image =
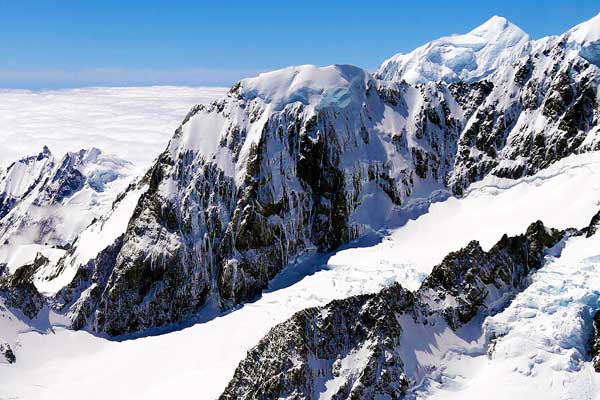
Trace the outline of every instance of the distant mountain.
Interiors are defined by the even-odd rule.
[[[0,362],[14,363],[17,359],[14,352],[18,344],[16,336],[19,331],[32,328],[41,331],[49,329],[50,323],[41,311],[49,308],[49,299],[40,292],[46,293],[48,288],[44,287],[48,277],[55,269],[55,265],[66,253],[76,239],[90,224],[109,210],[118,193],[125,189],[134,176],[132,164],[115,156],[103,154],[99,149],[94,148],[66,154],[60,159],[55,158],[45,145],[41,152],[36,155],[23,158],[11,164],[0,176],[0,328]]]
[[[11,164],[0,178],[0,263],[6,263],[11,270],[34,260],[38,251],[44,253],[46,257],[57,258],[93,220],[106,212],[119,191],[123,191],[132,178],[133,168],[131,164],[117,157],[103,154],[96,148],[68,154],[57,160],[46,146],[38,155],[26,157]]]
[[[458,81],[467,82],[474,82],[485,78],[500,68],[506,67],[517,61],[530,50],[531,42],[530,37],[518,27],[502,17],[494,16],[483,24],[468,33],[440,38],[424,45],[407,54],[398,54],[385,61],[375,75],[378,79],[391,80],[404,80],[410,83],[420,83],[442,81],[449,83]]]

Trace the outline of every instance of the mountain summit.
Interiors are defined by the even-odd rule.
[[[468,33],[448,36],[430,42],[407,54],[398,54],[385,61],[376,73],[376,77],[385,80],[405,80],[410,83],[420,83],[442,80],[446,82],[479,80],[494,72],[498,67],[517,60],[525,52],[530,39],[529,35],[503,17],[494,16]]]

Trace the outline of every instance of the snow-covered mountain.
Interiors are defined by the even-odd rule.
[[[454,168],[449,177],[449,185],[459,194],[464,187],[490,173],[498,176],[517,177],[547,166],[568,154],[599,148],[597,95],[599,66],[597,56],[600,15],[556,37],[548,37],[533,41],[518,28],[502,18],[495,17],[466,35],[457,35],[431,42],[406,56],[398,56],[385,62],[375,75],[383,79],[421,83],[435,81],[446,84],[461,107],[463,128],[459,139]],[[451,64],[463,59],[469,59],[469,63]],[[473,46],[479,39],[483,45]]]
[[[434,191],[445,187],[445,176],[450,170],[460,126],[450,114],[450,91],[422,90],[405,85],[377,81],[361,69],[349,66],[314,67],[304,66],[273,72],[240,82],[226,97],[210,105],[194,108],[144,179],[146,185],[120,243],[111,249],[116,263],[100,274],[109,276],[98,289],[98,299],[86,300],[91,291],[86,291],[78,301],[74,319],[87,322],[77,324],[113,334],[121,334],[180,321],[193,315],[206,303],[223,310],[257,296],[283,266],[307,251],[327,251],[357,237],[369,227],[378,228],[394,210],[412,196],[428,196]],[[420,122],[424,112],[437,117],[437,123],[423,126]]]
[[[96,218],[106,213],[118,193],[126,188],[132,177],[133,168],[130,163],[114,156],[104,154],[96,148],[67,154],[60,159],[54,158],[49,149],[45,147],[38,155],[26,157],[11,164],[0,179],[0,194],[2,212],[0,216],[0,264],[6,264],[10,273],[22,265],[32,262],[39,251],[45,257],[56,260],[68,249],[80,233]]]
[[[11,164],[0,176],[0,197],[1,201],[0,228],[0,308],[2,312],[2,321],[0,331],[0,353],[9,362],[15,362],[14,346],[18,344],[15,334],[29,326],[42,331],[49,328],[49,320],[44,321],[41,311],[48,308],[47,300],[40,292],[39,281],[44,281],[55,268],[55,263],[63,257],[76,239],[91,223],[109,210],[118,193],[125,189],[133,177],[133,166],[128,162],[112,155],[106,155],[96,148],[66,154],[60,159],[56,159],[45,145],[39,154],[23,158]]]
[[[150,170],[132,182],[126,164],[92,150],[68,155],[58,163],[48,150],[17,162],[0,174],[0,234],[11,252],[21,239],[37,246],[54,246],[57,253],[28,251],[28,260],[10,255],[0,286],[0,298],[7,307],[6,321],[24,311],[30,324],[43,313],[46,324],[90,331],[101,336],[142,335],[219,315],[248,315],[238,305],[294,285],[285,279],[292,269],[357,239],[364,240],[392,228],[405,229],[415,217],[422,228],[415,235],[430,239],[401,251],[435,255],[423,266],[395,264],[391,280],[337,294],[360,296],[325,304],[338,296],[328,294],[268,319],[250,336],[254,341],[278,322],[310,304],[322,307],[301,312],[269,333],[240,365],[223,398],[290,398],[404,396],[449,378],[432,370],[437,365],[449,371],[460,365],[443,357],[485,355],[488,350],[508,359],[514,355],[520,369],[530,353],[510,350],[521,332],[512,324],[533,289],[555,290],[550,271],[569,274],[561,262],[563,246],[577,253],[572,259],[594,272],[597,264],[594,251],[578,260],[580,247],[596,244],[597,193],[592,185],[599,147],[600,15],[561,35],[534,40],[506,19],[495,17],[467,34],[443,38],[386,61],[376,74],[348,65],[291,67],[239,81],[222,99],[192,108]],[[571,353],[574,365],[588,366],[586,344],[591,334],[591,311],[598,310],[598,297],[585,285],[576,301],[581,316],[571,330],[581,330],[570,354],[561,341],[553,355],[538,355],[555,363],[560,374],[577,370],[560,367]],[[434,202],[452,208],[460,200],[486,196],[490,192],[503,198],[495,212],[466,211],[478,221],[467,239],[461,231],[471,220],[464,216],[453,225],[434,219]],[[500,238],[500,232],[477,218],[498,214],[521,225],[521,234],[537,212],[548,218],[560,213],[561,225],[534,223],[524,235]],[[572,179],[529,201],[527,188],[557,177]],[[0,349],[8,360],[16,342],[7,341]],[[482,240],[489,230],[489,246],[463,240]],[[352,260],[349,275],[365,269]],[[571,191],[584,186],[580,199],[574,200]],[[305,288],[313,298],[321,286]],[[65,215],[78,217],[62,226]],[[541,323],[556,323],[544,314]],[[444,260],[434,258],[452,251]]]
[[[1,196],[1,200],[0,217],[4,217],[16,204],[19,201],[28,194],[37,183],[41,180],[43,176],[52,166],[54,162],[49,149],[45,146],[40,154],[36,156],[32,156],[24,158],[10,165],[0,176],[1,180],[0,184]]]
[[[448,83],[457,81],[474,82],[485,78],[497,70],[518,61],[520,57],[528,52],[531,44],[529,35],[503,17],[495,16],[480,26],[465,34],[459,34],[441,38],[428,43],[407,54],[398,54],[385,61],[375,75],[378,78],[386,80],[404,80],[410,83],[421,83],[443,81]]]
[[[206,306],[219,311],[257,297],[282,267],[307,252],[330,250],[357,237],[398,220],[398,210],[411,201],[448,196],[446,190],[459,194],[470,184],[490,174],[501,177],[516,178],[533,173],[570,154],[598,149],[598,67],[588,61],[594,38],[597,17],[561,36],[532,41],[513,25],[500,18],[494,18],[465,36],[435,41],[413,55],[421,60],[430,56],[426,49],[481,40],[484,46],[467,46],[465,51],[476,51],[482,74],[454,82],[408,83],[400,71],[389,80],[380,80],[353,66],[291,67],[238,82],[225,97],[209,105],[195,107],[184,120],[165,151],[144,177],[144,188],[122,237],[114,236],[108,254],[94,253],[76,263],[67,259],[49,276],[65,284],[79,267],[97,257],[116,260],[90,272],[104,277],[91,292],[89,279],[70,283],[73,289],[61,306],[79,326],[116,335],[147,329],[188,319]],[[444,67],[444,59],[434,59],[437,66]]]

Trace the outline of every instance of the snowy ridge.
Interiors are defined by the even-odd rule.
[[[591,19],[578,25],[567,32],[565,35],[568,46],[577,50],[580,55],[591,63],[595,64],[600,66],[600,14]]]
[[[482,25],[463,35],[454,35],[435,40],[407,54],[398,54],[385,61],[375,75],[378,78],[388,80],[404,80],[410,83],[420,83],[441,81],[452,82],[460,80],[469,82],[478,80],[488,76],[499,68],[509,65],[514,62],[527,51],[530,39],[528,35],[519,28],[502,17],[494,16]]]
[[[68,153],[60,160],[55,159],[48,148],[44,147],[43,151],[37,156],[28,157],[11,165],[6,175],[0,182],[1,194],[7,211],[0,220],[0,263],[7,263],[10,273],[20,266],[32,261],[40,251],[47,257],[55,261],[64,251],[93,220],[106,212],[118,193],[125,188],[132,176],[133,169],[131,164],[114,156],[102,154],[99,149],[82,150],[76,153]]]
[[[24,158],[10,165],[1,177],[0,186],[0,218],[3,218],[14,206],[19,201],[36,185],[54,164],[54,160],[48,148],[46,146],[38,155]]]

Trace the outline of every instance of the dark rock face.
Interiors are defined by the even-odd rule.
[[[37,269],[46,264],[49,261],[39,253],[35,259],[34,263],[23,266],[19,268],[11,275],[6,274],[0,277],[0,294],[5,300],[7,306],[21,310],[25,316],[31,319],[35,318],[46,303],[45,299],[38,291],[33,283],[33,276]]]
[[[5,359],[7,363],[12,364],[16,363],[16,357],[9,344],[7,343],[0,343],[0,356],[1,356]]]
[[[539,221],[529,226],[525,234],[513,237],[504,236],[489,252],[483,251],[477,242],[472,242],[466,247],[449,255],[433,269],[431,275],[414,294],[396,284],[376,294],[359,296],[333,302],[323,307],[308,309],[297,313],[289,320],[273,328],[238,366],[233,377],[220,399],[310,399],[325,391],[326,383],[336,386],[333,398],[346,399],[402,398],[419,379],[409,373],[415,369],[403,355],[414,352],[410,345],[418,340],[405,335],[419,335],[420,330],[443,330],[444,326],[458,333],[461,327],[475,320],[476,316],[490,315],[503,308],[526,285],[528,273],[542,266],[544,252],[562,239],[565,232],[547,228]],[[354,360],[349,371],[346,360]]]
[[[596,372],[600,372],[600,310],[595,313],[593,321],[593,335],[591,345],[591,349],[590,354],[591,352],[593,366]]]
[[[71,283],[60,290],[55,297],[53,306],[60,310],[66,310],[70,308],[73,316],[72,323],[73,329],[81,329],[87,326],[90,321],[105,288],[109,277],[116,262],[116,257],[122,245],[122,237],[120,237],[110,246],[103,251],[95,258],[79,269]],[[84,297],[80,297],[82,291],[88,289],[88,295]]]
[[[461,194],[465,187],[489,174],[512,179],[532,174],[571,154],[598,149],[600,145],[598,138],[584,143],[585,139],[597,124],[599,115],[596,89],[599,81],[598,68],[580,57],[573,57],[560,39],[551,39],[515,66],[508,66],[486,79],[493,82],[493,88],[482,88],[482,82],[450,84],[457,100],[467,112],[467,116],[473,115],[466,124],[459,141],[454,170],[449,179],[450,185],[455,193]],[[536,130],[530,122],[536,118],[545,120],[544,130]]]
[[[415,298],[413,293],[404,289],[397,283],[375,295],[363,295],[333,302],[324,307],[307,309],[297,313],[289,320],[272,329],[239,365],[232,381],[220,399],[314,399],[324,390],[326,381],[339,376],[343,356],[353,350],[364,353],[361,368],[354,376],[343,383],[336,392],[334,398],[363,399],[385,396],[398,399],[410,385],[405,375],[402,361],[393,356],[403,332],[401,325],[394,315],[409,314],[415,311]]]
[[[600,227],[600,211],[594,215],[591,220],[586,233],[586,237],[590,237],[594,235],[598,230]]]
[[[141,197],[129,224],[106,287],[100,297],[92,326],[97,330],[117,335],[180,321],[193,315],[210,297],[224,309],[258,296],[268,283],[290,259],[309,249],[328,251],[356,237],[364,230],[366,225],[352,221],[352,213],[366,201],[367,191],[375,191],[389,197],[392,204],[401,204],[411,196],[412,187],[424,180],[441,188],[453,158],[453,141],[446,138],[459,133],[460,125],[452,116],[448,105],[449,91],[435,92],[392,84],[381,86],[360,69],[339,65],[339,74],[347,74],[354,82],[347,102],[329,104],[314,110],[294,101],[274,112],[256,98],[238,87],[225,98],[208,106],[195,108],[177,131],[169,146],[146,175],[147,190]],[[376,129],[387,107],[393,107],[398,113],[407,114],[406,103],[385,100],[400,95],[404,90],[422,98],[427,106],[415,127],[414,138],[403,136],[393,140],[392,156],[384,151],[390,138]],[[219,136],[211,131],[192,134],[218,136],[217,157],[187,147],[186,143],[194,138],[188,130],[210,118],[219,118],[226,121]],[[235,176],[217,161],[218,157],[236,160],[240,170]],[[249,129],[260,129],[259,138],[251,144],[247,139]],[[72,315],[79,319],[80,310],[72,309]]]
[[[83,188],[86,179],[81,172],[74,167],[74,163],[75,161],[73,157],[66,157],[63,161],[56,174],[52,178],[49,184],[44,188],[47,196],[50,197],[52,202],[57,203],[61,202]]]
[[[513,294],[521,289],[526,276],[533,270],[538,269],[542,264],[545,249],[552,247],[564,236],[565,232],[546,228],[540,220],[529,226],[524,236],[509,237],[505,235],[487,252],[483,251],[478,242],[473,241],[464,248],[445,257],[441,264],[435,267],[423,283],[419,291],[435,309],[439,309],[445,317],[449,325],[456,328],[473,319],[483,306],[490,314],[502,309]],[[502,293],[498,298],[489,295],[496,292]]]

